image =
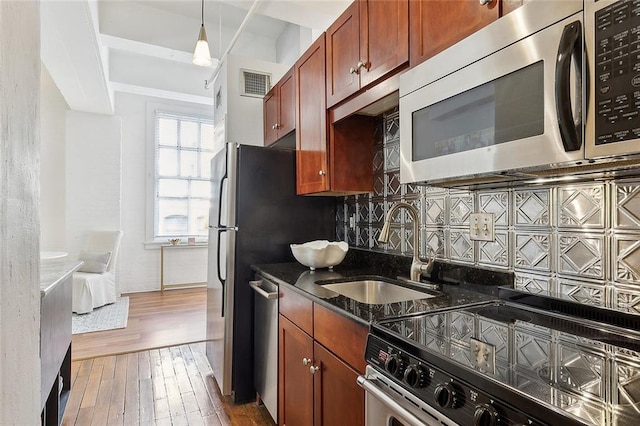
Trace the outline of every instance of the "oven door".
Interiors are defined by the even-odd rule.
[[[514,170],[544,168],[574,165],[584,160],[582,91],[583,49],[583,34],[582,13],[578,13],[405,95],[400,98],[401,162],[400,176],[402,183],[421,182],[437,183],[465,177],[499,174]],[[455,45],[420,66],[445,67],[450,58],[460,54]],[[507,37],[508,34],[495,33],[494,37]]]
[[[414,396],[395,385],[385,377],[371,367],[367,365],[366,376],[358,376],[358,384],[365,389],[365,426],[458,426],[456,424],[428,405]]]

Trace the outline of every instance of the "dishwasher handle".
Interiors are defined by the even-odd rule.
[[[278,291],[272,292],[268,292],[261,288],[260,285],[262,284],[262,280],[259,280],[255,281],[249,281],[249,284],[252,289],[261,296],[269,300],[276,299],[280,296]]]

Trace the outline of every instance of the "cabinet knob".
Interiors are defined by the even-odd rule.
[[[272,125],[272,130],[275,130],[276,128],[276,124]]]
[[[323,170],[320,170],[319,172],[319,176],[325,176],[326,174],[327,173]]]
[[[357,63],[357,67],[358,69],[365,68],[367,63],[366,61],[362,61],[362,60]]]
[[[280,129],[281,127],[282,126],[278,123],[275,124],[275,129]]]
[[[310,366],[310,373],[312,374],[314,374],[321,369],[320,368],[319,366],[312,366],[314,365]]]
[[[355,74],[357,73],[357,69],[353,67],[350,67],[349,72],[351,74]]]
[[[480,5],[484,6],[487,5],[491,4],[493,0],[479,0]]]
[[[305,367],[306,366],[312,363],[312,359],[307,358],[303,358],[302,363]]]

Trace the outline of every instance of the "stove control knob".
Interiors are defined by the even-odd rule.
[[[499,416],[497,411],[492,405],[488,404],[483,404],[476,406],[474,414],[474,426],[496,426],[499,421]]]
[[[422,366],[414,364],[410,364],[406,369],[404,373],[404,381],[409,385],[414,388],[421,388],[427,386],[427,375]]]
[[[385,363],[385,370],[394,376],[401,378],[404,372],[404,361],[397,354],[393,354],[388,357]]]
[[[437,385],[434,391],[434,398],[436,402],[440,407],[445,408],[456,408],[457,399],[455,390],[452,384],[448,383],[446,384],[442,383]]]

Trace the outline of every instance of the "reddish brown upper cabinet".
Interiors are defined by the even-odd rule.
[[[327,106],[331,107],[353,94],[384,77],[409,61],[409,0],[356,0],[327,30],[326,64],[327,68]]]
[[[374,122],[371,117],[361,116],[352,116],[329,126],[327,119],[325,84],[326,79],[325,66],[325,35],[323,34],[301,57],[295,64],[294,70],[297,87],[296,98],[296,178],[298,194],[340,195],[369,192],[373,190],[373,142]]]
[[[293,131],[296,125],[295,118],[296,105],[295,104],[295,90],[294,71],[292,67],[282,78],[264,97],[264,145],[269,146]]]
[[[410,28],[410,66],[413,67],[451,46],[496,20],[500,17],[522,5],[522,0],[411,0],[409,4]]]
[[[297,87],[296,94],[296,130],[297,194],[305,194],[329,191],[327,143],[327,117],[325,87],[326,76],[325,71],[325,37],[323,33],[299,59],[294,66],[295,79]]]

